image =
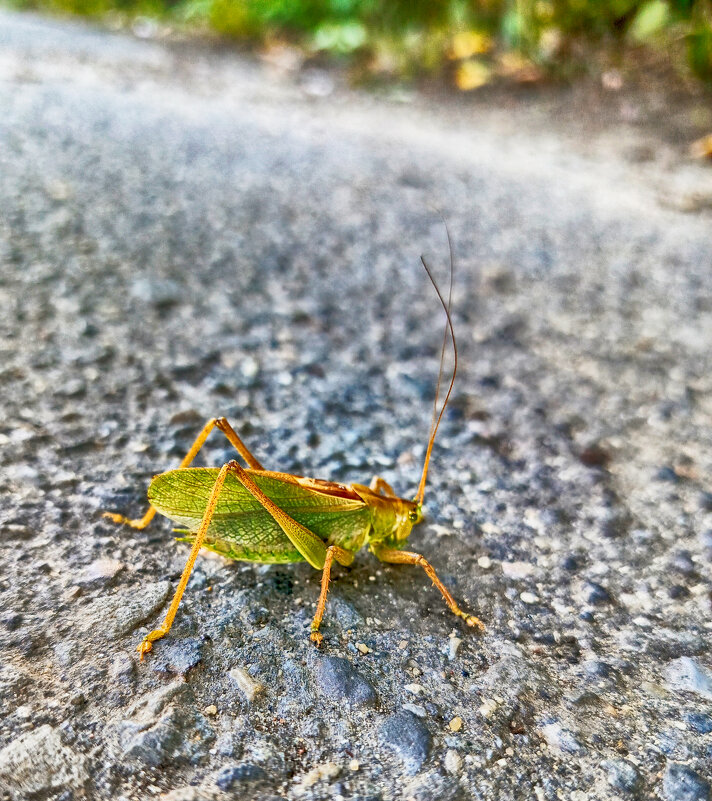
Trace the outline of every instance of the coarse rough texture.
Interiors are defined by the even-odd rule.
[[[25,732],[0,751],[0,786],[14,798],[21,799],[40,792],[63,791],[70,789],[81,789],[88,780],[85,764],[85,759],[63,745],[59,731],[48,724],[44,724],[35,731]]]
[[[712,301],[710,175],[619,117],[604,134],[594,122],[584,137],[551,128],[546,97],[513,100],[504,108],[413,99],[408,105],[352,93],[328,73],[281,73],[233,54],[135,40],[69,24],[0,12],[0,543],[0,800],[7,801],[21,780],[33,781],[37,797],[70,799],[426,799],[708,799],[712,737],[710,596],[712,556]],[[317,653],[307,637],[321,577],[307,565],[261,566],[201,554],[171,634],[140,663],[135,647],[162,616],[188,553],[162,518],[142,532],[111,524],[102,510],[141,515],[150,476],[177,463],[207,418],[225,414],[266,466],[336,480],[366,482],[377,472],[407,498],[417,487],[440,348],[443,316],[417,260],[424,251],[439,277],[447,275],[444,229],[431,204],[443,210],[458,256],[452,308],[462,356],[460,376],[434,452],[426,499],[428,518],[411,537],[459,601],[487,624],[480,637],[451,615],[421,570],[380,564],[363,551],[349,570],[335,566],[323,628],[324,650]],[[216,432],[197,461],[218,466],[234,455]],[[627,146],[642,143],[654,153],[646,162],[626,157]]]

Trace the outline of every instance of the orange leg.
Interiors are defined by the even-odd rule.
[[[311,633],[310,638],[315,644],[318,649],[323,641],[323,635],[319,632],[319,628],[322,621],[325,610],[330,577],[330,572],[333,559],[336,559],[341,565],[348,565],[352,563],[354,558],[353,553],[338,546],[332,545],[327,548],[322,575],[320,596],[318,600],[317,607],[311,626]]]
[[[212,518],[217,502],[228,472],[232,469],[232,463],[227,463],[221,469],[215,482],[199,528],[171,604],[162,625],[148,634],[137,648],[142,661],[145,654],[151,651],[153,642],[167,635],[174,621],[180,602]]]
[[[378,476],[374,476],[371,481],[369,487],[371,490],[379,494],[387,496],[396,497],[393,488],[382,478]]]
[[[199,551],[202,546],[228,473],[232,473],[275,520],[290,540],[308,562],[318,569],[325,569],[327,560],[335,558],[342,564],[350,564],[354,557],[352,553],[337,546],[327,546],[318,536],[292,518],[263,493],[241,466],[234,460],[227,463],[220,469],[209,498],[203,516],[173,599],[162,625],[149,633],[138,647],[141,658],[152,649],[152,643],[167,635],[172,625]],[[317,609],[317,614],[323,615],[323,609],[326,599],[326,590],[322,586],[321,610]],[[328,588],[328,571],[326,584]]]
[[[224,433],[227,438],[246,462],[250,468],[260,470],[264,469],[260,463],[252,454],[225,418],[212,418],[207,422],[199,434],[178,468],[188,467],[202,447],[213,428],[217,428]],[[131,519],[116,513],[106,512],[102,515],[119,524],[125,524],[137,529],[145,529],[157,513],[154,507],[150,507],[145,515],[138,519]]]
[[[439,578],[430,563],[421,555],[416,553],[383,547],[376,547],[373,552],[379,560],[386,563],[416,565],[422,567],[435,586],[440,592],[450,610],[459,617],[463,618],[468,626],[475,627],[484,632],[485,628],[483,623],[475,616],[462,611],[451,594]]]

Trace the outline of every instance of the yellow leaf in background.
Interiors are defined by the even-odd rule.
[[[522,83],[532,83],[540,80],[544,77],[540,68],[524,56],[514,51],[502,53],[498,57],[499,64],[498,73],[503,76]]]
[[[462,31],[455,34],[453,38],[449,55],[451,59],[465,59],[474,55],[488,53],[491,49],[493,44],[490,36],[485,33],[477,31]]]
[[[519,71],[529,66],[531,62],[521,54],[515,51],[511,51],[501,53],[498,58],[502,74],[506,75],[510,75]]]
[[[712,134],[709,134],[695,141],[690,147],[690,152],[693,157],[703,159],[703,158],[712,159]]]
[[[555,58],[561,49],[563,44],[564,38],[561,31],[557,28],[552,26],[542,30],[539,39],[539,50],[542,57],[548,60]]]
[[[474,60],[467,60],[460,64],[457,69],[455,75],[455,83],[458,89],[462,91],[470,91],[481,87],[488,83],[491,78],[492,72],[490,68],[481,62]]]

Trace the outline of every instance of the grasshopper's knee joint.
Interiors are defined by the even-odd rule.
[[[117,524],[121,524],[126,522],[126,518],[121,514],[109,512],[102,512],[102,517],[108,519]]]
[[[323,636],[320,632],[316,631],[312,631],[310,635],[310,639],[314,644],[317,649],[321,647],[323,642]]]

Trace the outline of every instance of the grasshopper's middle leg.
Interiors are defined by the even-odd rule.
[[[264,469],[261,464],[248,449],[226,419],[227,418],[213,418],[207,422],[195,440],[184,458],[179,465],[179,469],[188,467],[202,447],[213,428],[217,428],[224,433],[229,441],[251,468],[260,470]],[[102,515],[119,524],[123,523],[137,529],[145,529],[157,513],[154,507],[150,506],[143,518],[131,519],[116,513],[106,512]]]
[[[376,547],[373,551],[378,559],[383,562],[397,564],[408,564],[422,567],[435,586],[440,592],[450,610],[457,616],[462,618],[468,626],[475,627],[484,632],[485,628],[483,623],[475,616],[462,611],[449,591],[437,575],[434,569],[421,554],[384,547]]]
[[[325,609],[330,578],[330,572],[333,560],[334,558],[341,564],[346,566],[351,564],[354,559],[354,553],[335,545],[331,545],[327,547],[324,565],[322,573],[321,590],[316,611],[311,626],[310,640],[319,648],[323,640],[323,635],[319,632],[319,628],[322,621]]]
[[[311,627],[311,639],[318,647],[324,638],[318,630],[324,614],[328,589],[331,566],[334,559],[342,565],[350,565],[354,558],[354,553],[335,545],[327,545],[315,534],[303,526],[291,517],[260,490],[245,470],[234,462],[231,469],[243,485],[273,518],[303,557],[314,567],[322,570],[321,592]]]

